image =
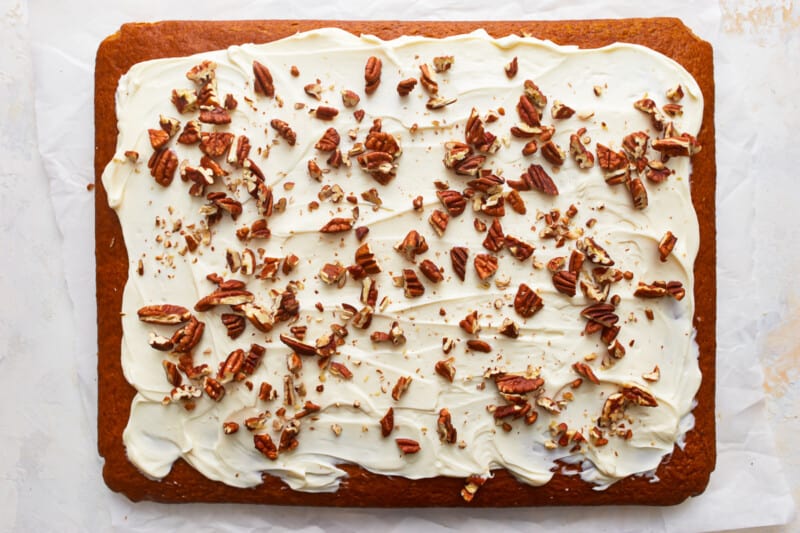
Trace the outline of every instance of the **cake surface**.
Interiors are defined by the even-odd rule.
[[[114,114],[114,91],[121,74],[139,60],[196,52],[177,41],[162,49],[155,37],[174,28],[166,24],[126,26],[98,52],[98,173],[117,151],[98,191],[98,300],[100,312],[100,443],[107,482],[132,497],[172,501],[250,501],[344,505],[458,505],[468,476],[490,477],[472,504],[673,503],[702,490],[713,465],[713,213],[713,130],[710,64],[695,71],[671,50],[699,84],[662,56],[629,45],[583,53],[510,37],[497,44],[481,33],[436,42],[409,38],[389,44],[332,30],[306,34],[275,45],[247,46],[133,67],[122,80]],[[689,157],[670,157],[666,182],[641,167],[650,205],[636,210],[629,186],[608,184],[609,167],[581,169],[569,153],[570,135],[577,132],[593,155],[598,142],[619,151],[624,136],[641,130],[658,139],[655,122],[633,104],[647,97],[665,105],[664,92],[680,83],[685,92],[674,128],[697,136],[703,148],[693,159],[689,200]],[[230,173],[205,186],[176,179],[199,167],[201,151],[196,144],[175,142],[198,112],[181,114],[169,100],[172,90],[195,89],[187,71],[202,85],[215,78],[218,108],[231,116],[231,125],[200,124],[203,131],[228,131],[250,142],[250,157],[219,152],[217,160]],[[159,325],[139,320],[136,311],[155,304],[178,304],[206,325],[197,345],[160,352],[147,345],[150,332],[169,338],[183,324]],[[215,35],[201,50],[281,37],[310,23],[180,23],[181,31]],[[540,122],[555,126],[553,141],[567,152],[563,165],[555,165],[540,131],[520,140],[507,132],[524,117],[514,108],[529,78],[549,97]],[[570,44],[574,23],[521,25],[422,23],[421,33],[437,37],[482,28],[497,36],[520,31]],[[151,129],[159,130],[159,114],[179,119],[181,132],[166,141],[182,163],[167,187],[150,177]],[[389,168],[364,172],[355,153],[341,166],[319,142],[335,127],[344,159],[359,141],[369,156],[378,140],[398,139]],[[469,143],[468,152],[486,155],[484,176],[441,164],[465,139],[465,125],[474,107],[478,124],[498,137]],[[619,334],[609,324],[584,332],[591,306],[604,286],[618,296]],[[422,81],[418,66],[451,55],[453,65],[402,96],[395,87],[410,76]],[[219,366],[239,350],[253,358],[253,343],[267,348],[254,372],[228,372]],[[562,284],[581,268],[566,264],[575,249],[588,257],[579,279],[591,286],[570,297]],[[207,302],[230,285],[218,278],[243,280],[253,299]],[[365,95],[365,64],[372,55],[384,59],[380,87]],[[710,51],[673,20],[635,21],[672,29],[672,37]],[[382,271],[342,273],[339,266],[360,264],[367,244]],[[475,179],[504,176],[505,216],[499,216],[497,195]],[[517,177],[538,175],[534,164],[550,175],[560,194]],[[668,229],[679,238],[667,261],[659,261],[659,241]],[[463,282],[449,256],[457,245],[469,248]],[[268,67],[275,93],[254,81],[253,60]],[[389,39],[382,23],[335,25]],[[181,399],[164,367],[199,389]],[[442,269],[443,281],[431,283],[420,266],[426,258]],[[544,305],[519,305],[522,284],[532,287]],[[552,472],[555,461],[582,465],[580,476]],[[556,99],[577,110],[569,119],[552,117]],[[340,93],[344,89],[360,94],[360,104],[348,109]],[[501,335],[505,318],[519,325],[518,339]],[[392,406],[395,426],[385,438],[380,423]],[[651,285],[660,280],[681,282],[690,292],[677,299],[676,286]],[[435,211],[450,215],[446,230],[428,220]],[[526,156],[520,150],[535,134],[541,150]],[[244,276],[239,260],[253,250],[254,268]],[[612,408],[615,393],[628,406],[621,421]],[[580,22],[585,33],[611,31],[598,22]],[[643,301],[642,293],[669,289],[673,296]],[[623,85],[610,71],[642,71]],[[661,462],[688,427],[686,445]],[[254,181],[272,189],[271,206],[257,187],[247,190]],[[270,435],[270,445],[284,444],[276,460],[260,435]],[[269,383],[277,398],[258,399],[263,382]],[[455,439],[445,424],[439,439],[443,408],[451,418]],[[222,320],[246,329],[233,340]],[[331,323],[348,328],[339,347]],[[519,61],[516,77],[503,72],[512,57]],[[505,388],[512,378],[527,387],[523,394]],[[377,297],[363,290],[365,273],[377,289]],[[464,323],[476,311],[480,332]],[[611,284],[597,276],[621,277],[628,270],[632,275]],[[326,171],[315,180],[308,159]],[[188,378],[205,363],[211,375]],[[515,406],[522,413],[504,416],[497,410]],[[453,339],[456,347],[443,353],[443,338]],[[442,367],[456,368],[452,386]],[[136,474],[129,460],[157,482]],[[284,267],[292,254],[299,259],[293,269]],[[255,220],[267,219],[269,238]],[[370,228],[361,241],[353,227]],[[601,248],[616,260],[614,273]],[[225,435],[225,422],[241,426]],[[597,76],[580,77],[598,64]],[[630,476],[656,470],[655,478]],[[469,181],[474,197],[462,198]],[[339,112],[330,119],[322,105]],[[493,238],[500,227],[509,238]],[[697,327],[698,362],[692,327]]]

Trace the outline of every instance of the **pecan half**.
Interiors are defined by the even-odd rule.
[[[281,333],[279,337],[283,343],[297,354],[305,356],[312,356],[317,354],[317,349],[313,346],[305,343],[297,339]]]
[[[476,339],[467,340],[467,348],[473,351],[484,353],[490,353],[492,350],[491,345],[484,341]]]
[[[351,371],[343,364],[335,361],[329,363],[328,367],[328,371],[332,374],[343,379],[347,380],[352,379],[353,375]]]
[[[451,248],[450,254],[453,270],[461,281],[465,281],[466,268],[466,264],[468,256],[468,249],[465,247],[460,247],[456,246],[456,247]]]
[[[615,314],[615,308],[612,304],[602,303],[596,303],[585,308],[581,311],[581,315],[589,320],[611,329],[619,320],[619,316]]]
[[[540,114],[533,102],[525,95],[521,95],[516,108],[520,118],[527,126],[535,127],[540,125]]]
[[[540,377],[530,377],[516,373],[500,373],[493,376],[496,387],[501,394],[510,395],[522,395],[536,391],[544,385],[544,379]]]
[[[457,216],[463,213],[466,207],[466,200],[462,194],[454,190],[446,190],[442,191],[437,191],[437,196],[442,204],[449,214],[451,216]]]
[[[527,213],[527,210],[524,201],[521,196],[517,190],[510,190],[505,196],[506,200],[514,211],[519,214],[523,215]]]
[[[437,421],[437,431],[441,442],[449,444],[455,444],[457,440],[457,432],[452,423],[451,415],[448,409],[442,408],[439,413]]]
[[[648,205],[648,195],[643,183],[640,178],[633,178],[629,184],[631,197],[635,208],[641,210],[645,209]]]
[[[327,129],[321,138],[316,142],[315,147],[318,150],[325,152],[331,152],[339,146],[340,140],[340,136],[338,132],[335,128],[332,127]]]
[[[227,132],[201,132],[200,137],[200,143],[199,148],[203,153],[212,158],[217,158],[222,156],[229,150],[234,138],[234,134]]]
[[[595,384],[599,384],[599,381],[592,369],[588,364],[581,362],[577,362],[572,365],[573,370],[580,375]]]
[[[269,70],[266,66],[257,61],[254,60],[252,65],[254,77],[254,89],[256,93],[269,97],[273,97],[275,93],[275,88],[273,84],[273,79]]]
[[[397,91],[400,96],[406,96],[411,93],[417,84],[417,80],[412,77],[400,81],[397,86]]]
[[[212,399],[217,402],[221,401],[225,394],[225,390],[224,386],[215,379],[210,377],[206,377],[204,381],[204,389],[207,395]]]
[[[396,443],[401,452],[406,455],[415,454],[419,452],[421,448],[420,444],[416,441],[412,439],[404,438],[396,438]]]
[[[194,306],[195,310],[201,312],[207,311],[213,307],[219,305],[237,305],[254,302],[254,294],[244,289],[219,289],[200,299]]]
[[[190,319],[191,315],[190,311],[184,307],[170,304],[159,304],[141,307],[137,312],[140,321],[149,323],[170,325],[179,324],[186,322]]]
[[[416,256],[429,250],[426,239],[415,230],[411,230],[402,241],[395,245],[394,249],[396,250],[411,262],[415,262]]]
[[[541,146],[541,153],[544,158],[552,164],[558,166],[562,165],[565,162],[566,156],[563,150],[551,140]]]
[[[148,166],[151,174],[155,179],[156,182],[165,187],[170,185],[174,177],[176,169],[178,168],[178,160],[177,155],[172,149],[164,149],[153,153],[148,162]]]
[[[554,286],[558,291],[571,297],[575,296],[577,287],[577,273],[570,271],[564,270],[555,273],[552,278]]]
[[[444,278],[441,269],[434,263],[430,259],[425,259],[420,263],[419,268],[425,277],[429,279],[432,283],[437,283],[441,282]]]
[[[380,83],[382,66],[382,61],[378,58],[374,56],[370,56],[367,61],[365,67],[365,72],[364,76],[365,82],[365,91],[368,95],[374,93]]]
[[[381,433],[384,438],[390,435],[394,427],[394,422],[393,407],[390,406],[384,416],[380,420]]]
[[[543,307],[543,301],[527,284],[521,283],[514,299],[514,307],[516,312],[521,316],[525,318],[531,317]]]

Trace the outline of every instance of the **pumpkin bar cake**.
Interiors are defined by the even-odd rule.
[[[550,23],[190,22],[127,25],[101,45],[97,60],[97,269],[99,325],[99,441],[108,485],[135,500],[260,502],[287,504],[374,506],[600,504],[672,504],[703,491],[714,464],[714,167],[712,50],[674,19]]]

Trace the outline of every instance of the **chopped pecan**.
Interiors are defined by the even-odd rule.
[[[636,404],[636,405],[648,407],[657,407],[658,403],[655,397],[648,391],[634,384],[627,383],[623,385],[620,392],[625,399]]]
[[[521,95],[516,108],[520,119],[528,126],[535,127],[540,125],[540,114],[533,102],[525,95]]]
[[[666,95],[668,99],[674,102],[678,102],[683,98],[684,94],[682,87],[679,83],[677,86],[671,88],[666,91]]]
[[[667,180],[674,172],[674,170],[668,168],[661,161],[651,160],[647,162],[647,167],[645,170],[645,175],[650,182],[657,183],[661,183]]]
[[[269,434],[259,434],[253,436],[255,448],[267,458],[274,461],[278,459],[278,448],[276,447]]]
[[[415,262],[416,256],[429,250],[426,239],[415,230],[411,230],[402,241],[395,245],[395,249],[407,259],[412,262]]]
[[[605,249],[600,246],[592,237],[585,237],[578,241],[577,244],[578,249],[585,254],[588,259],[596,264],[606,266],[611,266],[615,264]]]
[[[441,210],[435,209],[431,214],[428,220],[429,223],[440,237],[443,236],[448,224],[449,220],[449,215]]]
[[[572,365],[573,370],[580,375],[595,384],[599,384],[599,381],[592,369],[588,364],[581,362],[577,362]]]
[[[525,80],[524,85],[524,89],[525,95],[537,108],[542,109],[546,106],[547,102],[547,98],[540,89],[533,81],[529,80]]]
[[[400,376],[392,390],[391,395],[395,401],[399,401],[403,395],[407,390],[412,382],[413,378],[409,376]]]
[[[347,380],[352,379],[353,373],[343,364],[335,361],[331,361],[328,366],[328,371],[332,374],[343,379]]]
[[[473,197],[474,206],[476,201],[480,204],[480,211],[487,215],[495,217],[501,217],[505,216],[505,206],[504,208],[505,200],[501,192],[485,198]]]
[[[452,383],[454,379],[456,371],[454,364],[455,359],[452,356],[444,360],[437,361],[434,367],[435,372]]]
[[[149,138],[152,148],[157,151],[163,148],[168,142],[170,138],[169,134],[165,130],[158,128],[160,129],[148,129]]]
[[[154,349],[161,351],[169,351],[173,349],[173,343],[171,339],[151,332],[148,338],[148,344]]]
[[[353,219],[336,217],[332,219],[322,227],[319,231],[322,233],[336,233],[348,231],[352,229],[353,223]]]
[[[466,315],[467,316],[459,322],[459,326],[466,332],[469,334],[474,335],[481,331],[478,319],[478,312],[475,310]]]
[[[541,153],[544,158],[552,164],[558,166],[562,165],[566,159],[565,152],[551,140],[541,146]]]
[[[513,189],[507,193],[506,192],[505,198],[511,207],[516,213],[524,215],[527,211],[524,201],[518,191]]]
[[[217,402],[221,401],[225,394],[225,390],[224,386],[215,379],[210,377],[206,377],[204,381],[204,389],[207,395],[212,399]]]
[[[390,406],[384,416],[380,420],[381,433],[384,438],[390,435],[394,427],[394,420],[393,407]]]
[[[322,120],[328,121],[333,120],[337,116],[339,112],[336,108],[329,106],[318,106],[314,111],[315,118]]]
[[[397,86],[397,91],[400,96],[407,96],[414,89],[417,84],[417,80],[412,77],[400,81]]]
[[[673,157],[685,156],[690,157],[699,152],[701,147],[696,138],[687,133],[684,133],[679,136],[653,140],[651,144],[652,148],[660,153],[664,156]]]
[[[205,324],[192,316],[186,324],[175,332],[170,340],[173,344],[173,351],[177,353],[188,353],[198,344],[204,331]]]
[[[292,129],[287,122],[276,118],[271,120],[270,123],[271,127],[276,130],[279,135],[286,140],[288,144],[292,146],[296,144],[297,138],[296,133]]]
[[[241,349],[236,349],[229,354],[225,360],[219,366],[217,377],[217,379],[224,383],[233,379],[242,369],[245,359],[245,352]]]
[[[428,64],[421,64],[420,67],[421,76],[420,77],[420,82],[423,87],[428,92],[433,95],[436,95],[438,92],[438,84],[433,73],[430,68]]]
[[[466,264],[468,256],[468,249],[465,247],[460,247],[456,246],[456,247],[451,248],[450,254],[453,270],[461,281],[465,281],[466,268]]]
[[[505,242],[505,238],[502,226],[498,218],[494,218],[492,223],[482,244],[487,250],[497,253],[504,247]]]
[[[375,180],[384,185],[389,183],[396,173],[396,166],[393,162],[395,158],[392,154],[386,152],[375,151],[368,152],[358,156],[357,160],[361,169],[370,174]]]
[[[402,274],[404,294],[407,298],[414,298],[422,296],[425,292],[425,288],[422,284],[414,271],[410,269],[403,269]]]
[[[351,90],[342,90],[341,94],[343,105],[348,108],[352,108],[356,106],[360,102],[360,98],[358,94]]]
[[[281,333],[279,337],[283,343],[297,354],[305,356],[312,356],[317,354],[317,349],[313,346],[305,343],[297,339]]]
[[[571,297],[575,296],[577,287],[577,273],[570,271],[564,270],[555,273],[552,278],[554,286],[558,291]]]
[[[536,391],[544,385],[544,379],[538,376],[532,377],[515,373],[500,373],[493,376],[494,381],[499,392],[505,395],[522,395]]]
[[[180,114],[189,113],[196,111],[198,105],[196,92],[194,90],[184,89],[172,89],[171,101]]]
[[[362,267],[367,274],[380,274],[381,269],[377,262],[373,253],[370,248],[369,243],[364,243],[355,251],[355,260],[356,264]]]
[[[416,441],[412,439],[406,438],[397,438],[395,440],[398,447],[402,453],[407,455],[414,454],[418,453],[421,449],[420,444]]]
[[[534,189],[548,195],[558,195],[558,191],[557,187],[550,176],[546,172],[542,166],[537,164],[532,164],[525,173],[520,176],[520,180],[514,181],[508,181],[508,185],[513,189],[521,191],[526,191]]]
[[[382,66],[382,61],[378,58],[374,56],[370,56],[367,61],[365,67],[365,72],[364,76],[365,82],[365,91],[368,95],[374,93],[380,83]]]
[[[251,344],[250,350],[248,352],[242,367],[242,371],[247,375],[252,375],[258,367],[265,352],[265,349],[261,346],[257,344]]]
[[[186,322],[191,319],[191,314],[189,310],[184,307],[170,304],[159,304],[141,307],[137,312],[140,321],[149,323],[170,325],[179,324]]]
[[[315,149],[325,152],[332,152],[339,146],[340,140],[339,134],[335,128],[332,127],[327,129],[321,138],[317,142],[315,145]]]
[[[580,169],[585,169],[593,167],[594,163],[594,156],[584,145],[581,140],[580,133],[570,135],[570,152]]]
[[[457,432],[452,423],[451,415],[448,409],[442,408],[439,413],[437,421],[437,430],[441,442],[449,444],[455,444],[457,440]]]
[[[446,168],[454,169],[472,155],[472,149],[467,144],[456,141],[449,141],[444,144],[445,152],[443,162]]]
[[[510,79],[517,75],[518,69],[518,58],[515,56],[509,63],[505,65],[504,69],[506,76]]]
[[[483,484],[486,482],[486,478],[476,475],[472,475],[467,478],[464,488],[461,491],[461,495],[464,500],[468,503],[472,501],[475,495]]]
[[[223,434],[230,435],[236,433],[239,429],[239,424],[231,421],[223,422]]]
[[[505,318],[498,331],[501,334],[507,337],[515,339],[519,337],[519,328],[517,324],[512,320],[508,318]]]
[[[433,58],[433,63],[435,71],[440,73],[449,70],[454,63],[454,56],[437,56]]]
[[[354,231],[357,239],[359,242],[363,240],[367,235],[369,232],[369,228],[365,226],[358,226],[360,227],[356,227]]]
[[[504,178],[494,175],[488,170],[481,170],[480,176],[476,179],[471,180],[466,184],[470,187],[485,194],[493,195],[502,192],[502,187],[505,182]]]
[[[573,116],[576,111],[559,100],[555,100],[552,105],[551,110],[551,114],[553,119],[567,119]]]
[[[496,256],[489,254],[477,254],[474,259],[474,266],[477,274],[481,281],[485,281],[493,276],[496,272],[498,268],[498,260]]]
[[[656,382],[660,380],[660,370],[657,364],[652,371],[648,373],[643,374],[642,377],[645,381],[652,382]]]
[[[168,382],[174,387],[179,387],[182,383],[182,376],[177,366],[173,363],[163,359],[162,364]]]
[[[521,283],[514,299],[514,307],[516,312],[521,316],[525,318],[530,318],[543,307],[543,301],[527,284]]]
[[[666,262],[667,258],[671,254],[674,247],[677,241],[677,239],[671,231],[667,231],[660,241],[658,247],[660,259],[662,262]]]
[[[429,259],[425,259],[420,263],[419,268],[422,273],[427,278],[434,283],[438,283],[443,280],[443,276],[441,268],[439,267]]]
[[[517,260],[524,261],[531,257],[535,250],[534,246],[527,243],[515,237],[508,235],[504,235],[504,243],[506,247]]]
[[[268,401],[273,400],[277,398],[277,391],[273,388],[271,384],[265,381],[261,383],[259,387],[258,398],[262,401]]]
[[[347,270],[341,263],[337,262],[335,263],[327,263],[320,269],[319,276],[320,280],[329,285],[338,285],[339,288],[343,287],[346,281],[346,274]]]
[[[234,139],[234,134],[227,132],[201,132],[200,137],[200,143],[199,148],[203,153],[212,158],[220,157],[228,151]]]
[[[446,190],[442,191],[437,191],[437,196],[442,204],[449,214],[451,216],[457,216],[463,213],[466,207],[466,200],[462,194],[454,190]]]
[[[426,104],[426,108],[433,110],[440,109],[445,107],[457,101],[457,98],[451,97],[431,96]]]
[[[630,192],[633,202],[635,208],[641,210],[645,209],[648,205],[648,194],[640,178],[634,178],[629,182]]]

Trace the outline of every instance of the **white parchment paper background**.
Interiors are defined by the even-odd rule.
[[[0,452],[0,529],[90,531],[114,529],[123,531],[292,530],[301,531],[404,530],[701,531],[782,524],[791,520],[794,504],[781,470],[765,408],[762,369],[758,357],[762,337],[785,318],[798,293],[793,280],[800,253],[792,250],[798,198],[792,138],[800,117],[796,101],[800,44],[796,9],[779,4],[663,2],[633,7],[621,0],[575,2],[563,7],[559,1],[495,2],[417,0],[326,2],[193,1],[174,4],[149,0],[129,1],[76,0],[72,2],[0,0],[5,47],[0,53],[0,112],[2,148],[11,158],[0,164],[3,260],[0,288],[8,303],[0,321],[0,434],[5,436]],[[257,506],[132,503],[103,486],[96,446],[96,365],[93,239],[93,195],[85,189],[93,180],[93,74],[96,46],[124,22],[171,19],[366,18],[510,20],[631,17],[636,16],[677,16],[714,47],[717,91],[718,211],[718,464],[705,494],[673,508],[644,508],[461,510],[341,510]],[[788,228],[789,242],[778,230]]]

